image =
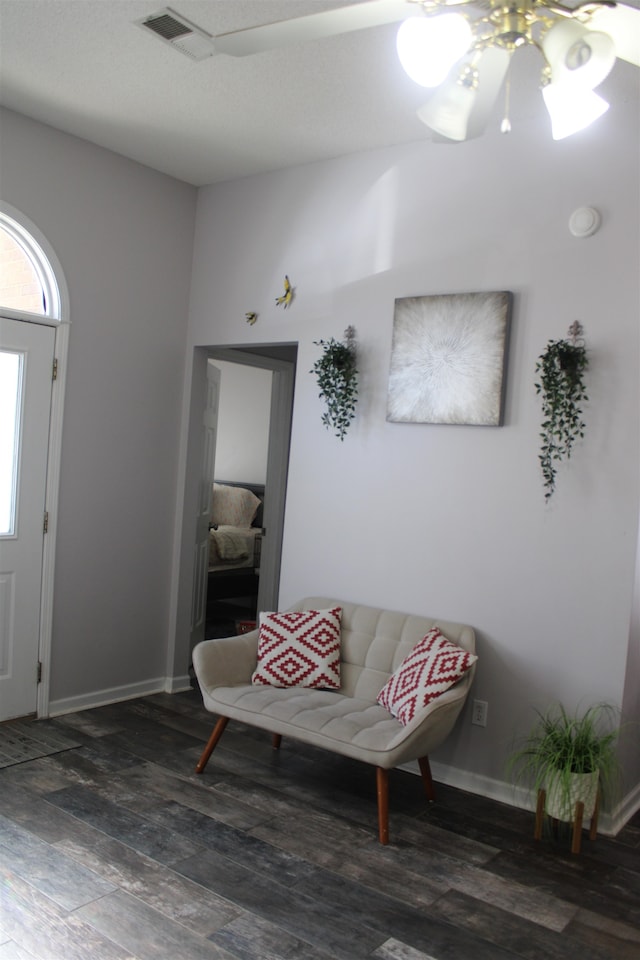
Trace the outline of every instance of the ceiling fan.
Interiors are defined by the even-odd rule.
[[[572,7],[553,0],[368,0],[355,4],[211,37],[169,8],[139,22],[196,59],[218,54],[242,57],[296,43],[321,39],[384,24],[400,22],[396,43],[400,64],[416,83],[435,90],[427,102],[417,111],[418,117],[437,134],[451,141],[462,141],[481,134],[497,96],[508,74],[512,56],[520,49],[532,45],[541,55],[541,90],[551,121],[553,139],[561,139],[584,128],[608,110],[608,103],[594,90],[609,73],[618,57],[640,67],[640,9],[610,0],[588,0]],[[508,133],[511,124],[506,116],[500,129]]]

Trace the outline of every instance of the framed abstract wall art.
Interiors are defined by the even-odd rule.
[[[509,291],[435,295],[395,299],[392,350],[388,391],[387,420],[393,422],[483,425],[502,425],[506,358],[513,297]]]

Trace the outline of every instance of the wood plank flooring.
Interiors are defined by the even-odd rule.
[[[584,839],[580,857],[569,854],[569,836],[533,842],[533,815],[438,784],[436,804],[426,804],[420,778],[400,770],[390,773],[390,846],[377,844],[374,769],[287,740],[274,753],[269,736],[231,721],[203,776],[193,770],[214,722],[195,693],[160,695],[35,723],[81,746],[0,769],[0,960],[458,960],[638,960],[640,956],[640,815],[615,838]]]

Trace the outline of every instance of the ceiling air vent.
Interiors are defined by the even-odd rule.
[[[215,51],[212,39],[209,34],[194,25],[168,7],[136,22],[141,26],[152,32],[162,40],[193,60],[202,60],[213,55]]]

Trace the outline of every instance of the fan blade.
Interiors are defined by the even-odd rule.
[[[604,7],[597,9],[585,23],[587,27],[609,34],[615,43],[616,56],[640,67],[640,9],[619,3],[614,8]]]
[[[478,87],[476,101],[469,120],[466,140],[480,136],[483,133],[496,100],[506,76],[511,58],[511,52],[500,47],[489,47],[482,55],[477,65],[478,75]]]
[[[415,6],[405,0],[371,0],[364,2],[288,20],[267,24],[213,37],[216,52],[238,57],[245,56],[297,43],[320,39],[371,27],[400,21],[416,13]]]

